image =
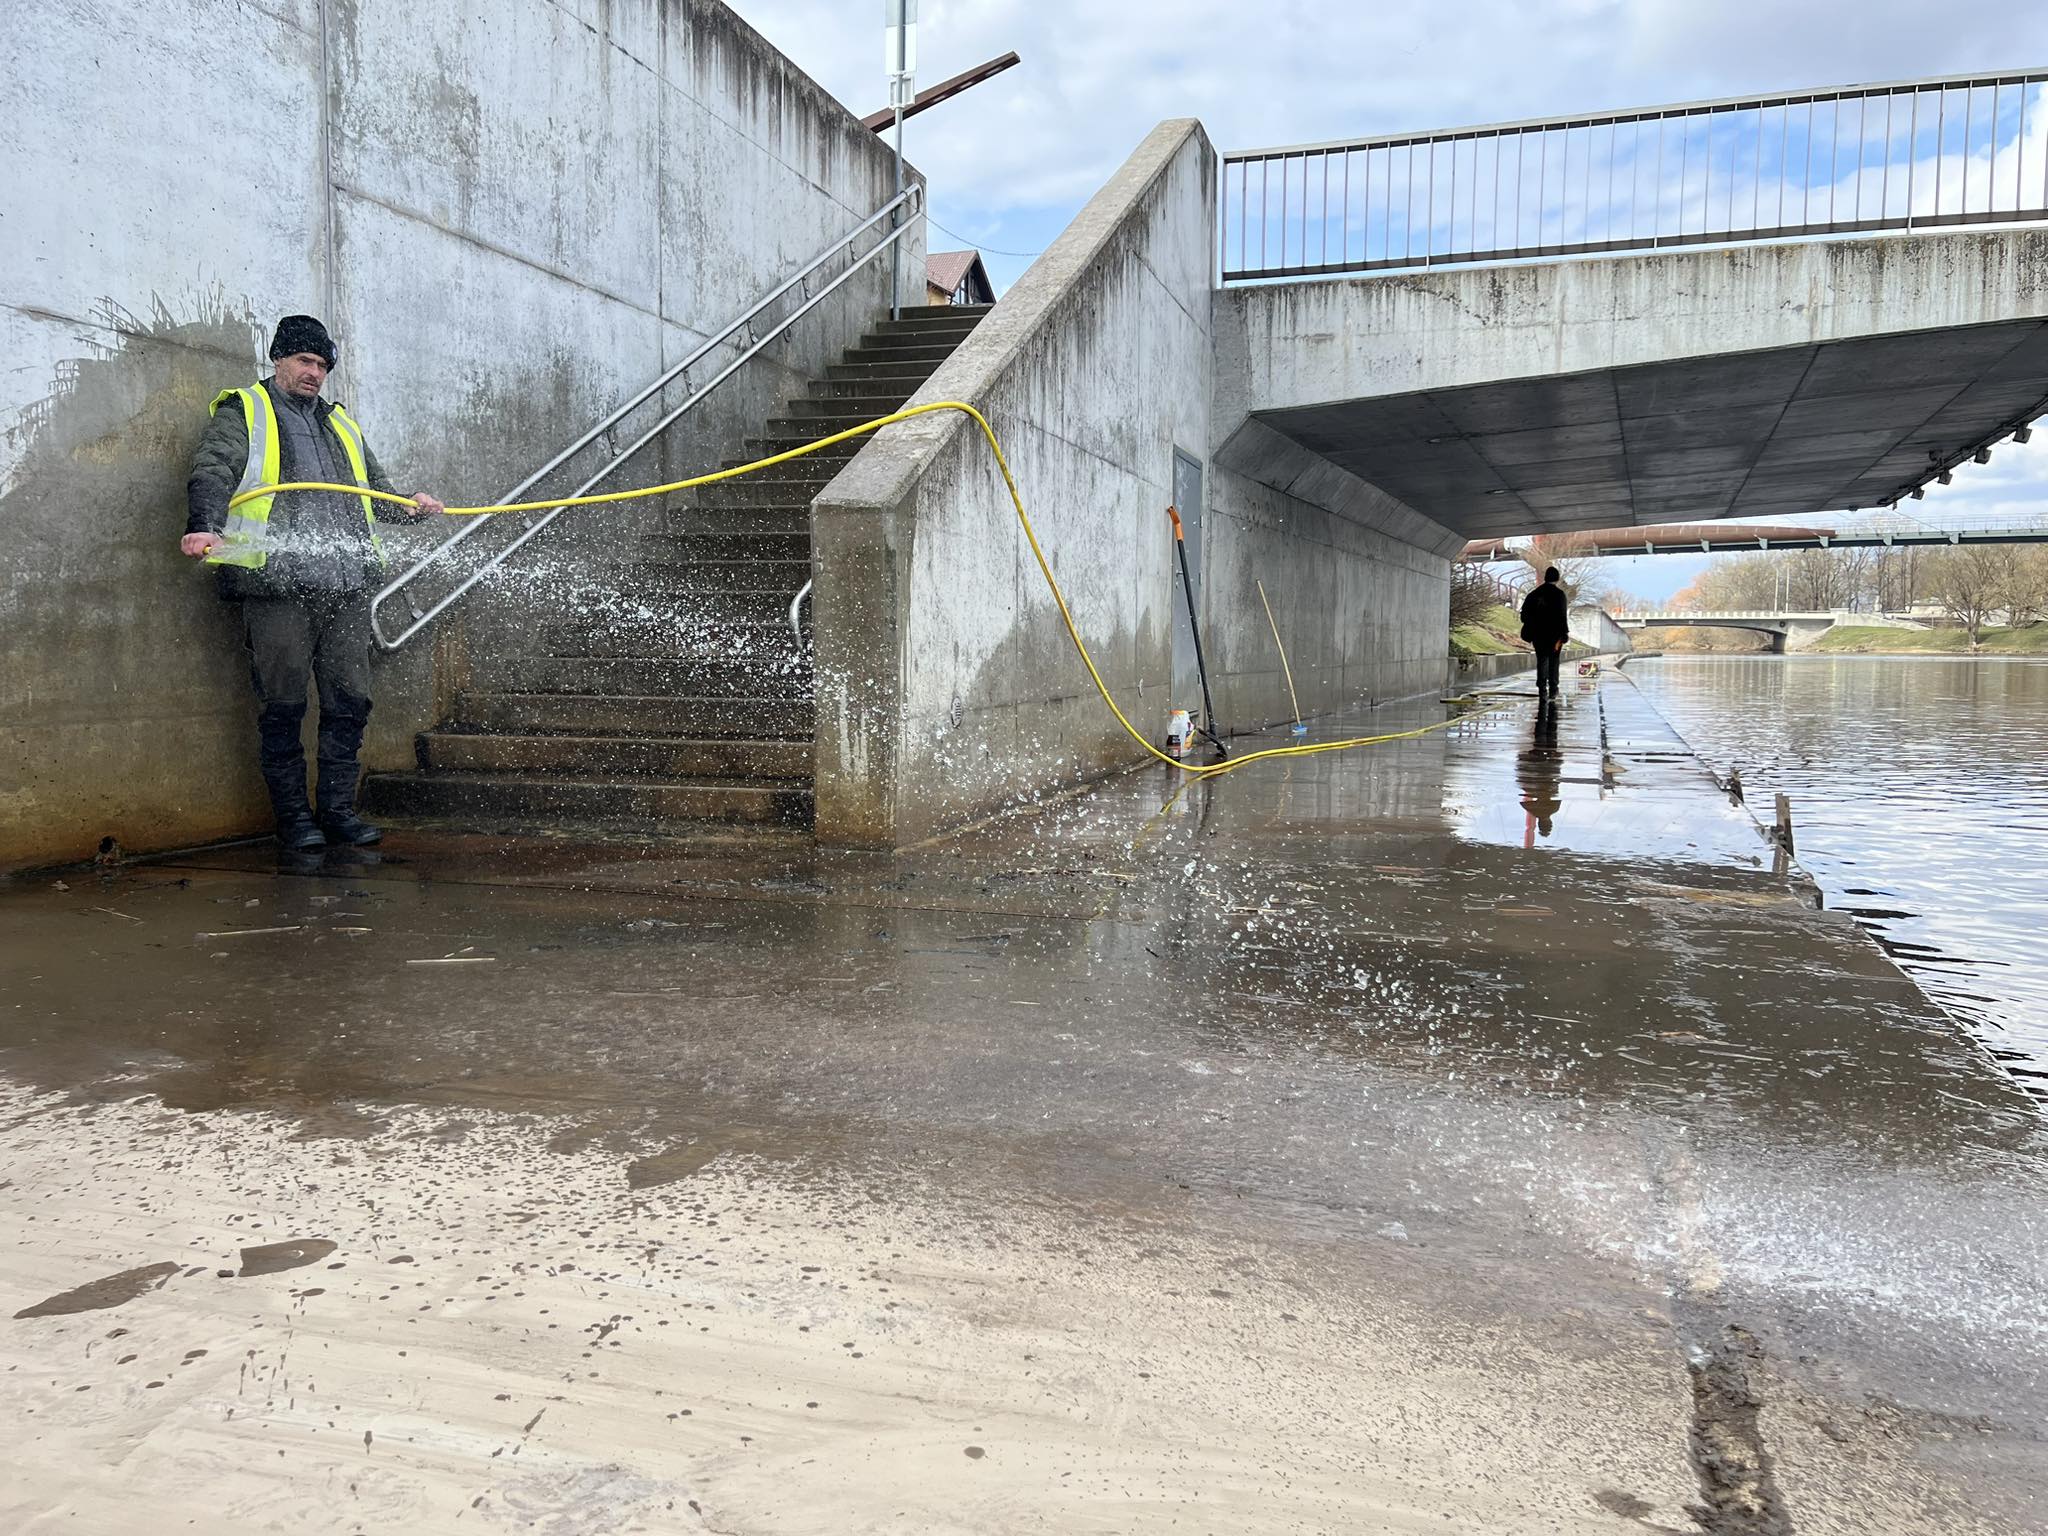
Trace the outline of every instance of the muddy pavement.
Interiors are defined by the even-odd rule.
[[[895,858],[714,838],[687,846],[401,829],[380,858],[281,868],[270,849],[227,850],[1,891],[0,1201],[15,1237],[0,1268],[0,1401],[19,1424],[9,1527],[117,1530],[144,1485],[212,1529],[909,1530],[2025,1530],[2043,1527],[2044,1151],[2039,1112],[1850,922],[1825,911],[1626,682],[1579,683],[1552,728],[1518,697],[1431,737],[1178,787],[1145,771]],[[1440,714],[1420,705],[1371,716],[1375,730]]]

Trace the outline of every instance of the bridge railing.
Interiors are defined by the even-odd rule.
[[[1836,87],[1225,154],[1220,181],[1221,273],[1228,282],[1865,232],[2048,219],[2048,69]]]

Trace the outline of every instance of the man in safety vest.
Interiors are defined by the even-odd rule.
[[[437,498],[420,494],[417,512],[365,496],[328,492],[290,492],[228,505],[238,492],[293,481],[340,483],[391,493],[392,488],[354,420],[340,407],[319,397],[338,353],[321,321],[295,314],[281,319],[269,350],[274,376],[217,396],[188,481],[188,523],[179,550],[218,568],[221,597],[238,602],[259,706],[259,759],[284,848],[308,852],[331,841],[360,845],[377,842],[381,832],[355,814],[359,749],[371,706],[369,598],[385,563],[377,528],[380,518],[411,523],[444,510]],[[319,693],[317,814],[309,799],[301,731],[311,681]]]

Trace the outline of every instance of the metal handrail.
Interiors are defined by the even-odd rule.
[[[788,612],[789,621],[797,644],[801,647],[803,639],[800,618],[802,604],[811,596],[814,584],[813,580],[807,580],[792,599]]]
[[[759,299],[737,318],[497,500],[512,503],[588,446],[607,435],[625,418],[710,354],[747,329],[766,309],[808,281],[825,264],[878,225],[921,202],[923,187],[914,184],[895,196],[848,234],[836,239],[795,274]],[[702,401],[747,362],[916,226],[907,217],[835,278],[766,331],[705,384],[563,499],[584,495],[624,465]],[[476,516],[379,590],[371,600],[371,628],[378,645],[386,651],[396,651],[561,514],[563,507],[554,505],[525,528],[519,536],[422,613],[412,605],[413,622],[394,636],[386,637],[378,622],[381,608],[449,552],[480,530],[490,519]]]
[[[1225,153],[1218,179],[1221,276],[1230,282],[1878,231],[2048,220],[2048,155],[2029,151],[2029,116],[2048,112],[2048,70],[2026,69],[1767,93],[1669,105]]]

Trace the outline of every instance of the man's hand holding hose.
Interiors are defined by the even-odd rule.
[[[179,546],[180,555],[197,559],[205,559],[226,542],[220,534],[212,532],[199,532],[182,535]],[[417,493],[412,499],[421,516],[407,521],[419,521],[428,516],[445,512],[445,502],[427,493]]]

